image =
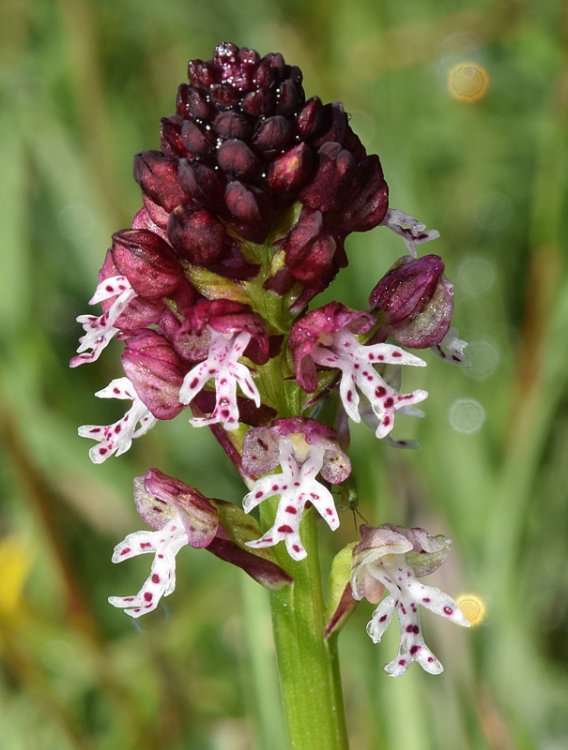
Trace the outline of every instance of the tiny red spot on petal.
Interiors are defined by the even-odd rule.
[[[156,584],[160,582],[160,577],[158,574],[154,573],[151,578],[151,581]]]
[[[130,553],[131,552],[131,548],[127,547],[122,550],[121,549],[120,556],[123,556]]]
[[[145,592],[144,595],[144,599],[147,601],[151,601],[153,597],[153,594],[150,592]]]
[[[445,615],[450,616],[452,615],[454,611],[453,608],[447,606],[443,608],[443,611]]]
[[[297,510],[294,506],[290,505],[285,508],[285,512],[292,514],[297,514]]]
[[[277,528],[278,533],[283,533],[287,534],[289,533],[293,533],[293,530],[291,526],[285,524]]]

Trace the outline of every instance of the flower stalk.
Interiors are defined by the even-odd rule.
[[[302,524],[302,537],[308,554],[305,559],[294,564],[294,583],[270,594],[274,634],[281,688],[291,750],[347,750],[348,744],[337,650],[337,636],[324,640],[323,633],[325,625],[323,596],[319,563],[315,512],[311,511],[304,516]],[[271,511],[267,508],[261,511],[261,516],[268,516],[264,525],[270,521]]]

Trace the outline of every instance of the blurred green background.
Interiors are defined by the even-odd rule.
[[[0,10],[0,203],[2,238],[0,287],[1,333],[0,384],[2,449],[0,555],[0,746],[9,750],[151,748],[205,750],[285,749],[266,594],[243,574],[205,553],[187,548],[179,558],[177,590],[159,610],[136,624],[106,603],[107,595],[135,593],[148,572],[147,559],[116,567],[109,562],[114,544],[140,525],[131,500],[131,479],[153,464],[212,495],[240,501],[241,483],[209,434],[189,428],[185,416],[158,426],[126,455],[95,468],[87,458],[88,442],[76,437],[77,424],[114,422],[122,405],[97,401],[92,394],[121,372],[116,343],[96,364],[73,371],[66,368],[80,331],[73,318],[85,312],[112,231],[128,226],[141,201],[130,167],[133,153],[158,146],[159,117],[174,112],[175,93],[190,57],[210,58],[216,42],[227,39],[264,53],[277,50],[303,69],[306,94],[343,102],[368,150],[380,154],[394,205],[440,229],[442,237],[423,251],[442,254],[456,289],[456,324],[470,344],[471,368],[455,369],[426,353],[430,365],[408,382],[429,389],[425,420],[398,420],[397,436],[418,438],[423,449],[406,453],[378,443],[369,432],[355,429],[352,455],[361,491],[361,512],[368,521],[421,525],[454,538],[454,554],[431,581],[454,595],[473,592],[484,599],[488,615],[477,629],[466,633],[425,614],[426,638],[447,669],[434,679],[415,666],[400,680],[390,680],[381,668],[396,653],[396,628],[376,647],[364,632],[373,607],[363,602],[339,638],[352,749],[559,749],[568,747],[568,567],[566,563],[568,420],[566,381],[568,370],[568,281],[566,273],[568,74],[568,15],[560,2],[436,0],[334,2],[287,0],[165,0],[157,4],[124,0],[3,0]],[[348,239],[349,267],[324,297],[363,307],[370,288],[405,247],[398,238],[378,229]],[[348,512],[337,535],[321,532],[324,562],[356,535]]]

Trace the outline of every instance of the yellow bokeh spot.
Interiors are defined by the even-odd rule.
[[[457,100],[471,103],[480,100],[485,94],[489,85],[489,75],[486,69],[478,63],[474,62],[462,62],[454,65],[450,70],[448,74],[448,89],[451,95]]]
[[[469,622],[471,626],[476,626],[482,623],[486,617],[487,609],[484,600],[475,594],[463,594],[457,598],[456,602],[458,605],[464,616]]]

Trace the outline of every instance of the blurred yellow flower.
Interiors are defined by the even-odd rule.
[[[8,620],[14,617],[21,605],[23,588],[33,561],[34,555],[30,548],[30,544],[19,534],[9,534],[0,541],[0,570],[2,570],[2,576],[0,580],[0,620]]]

